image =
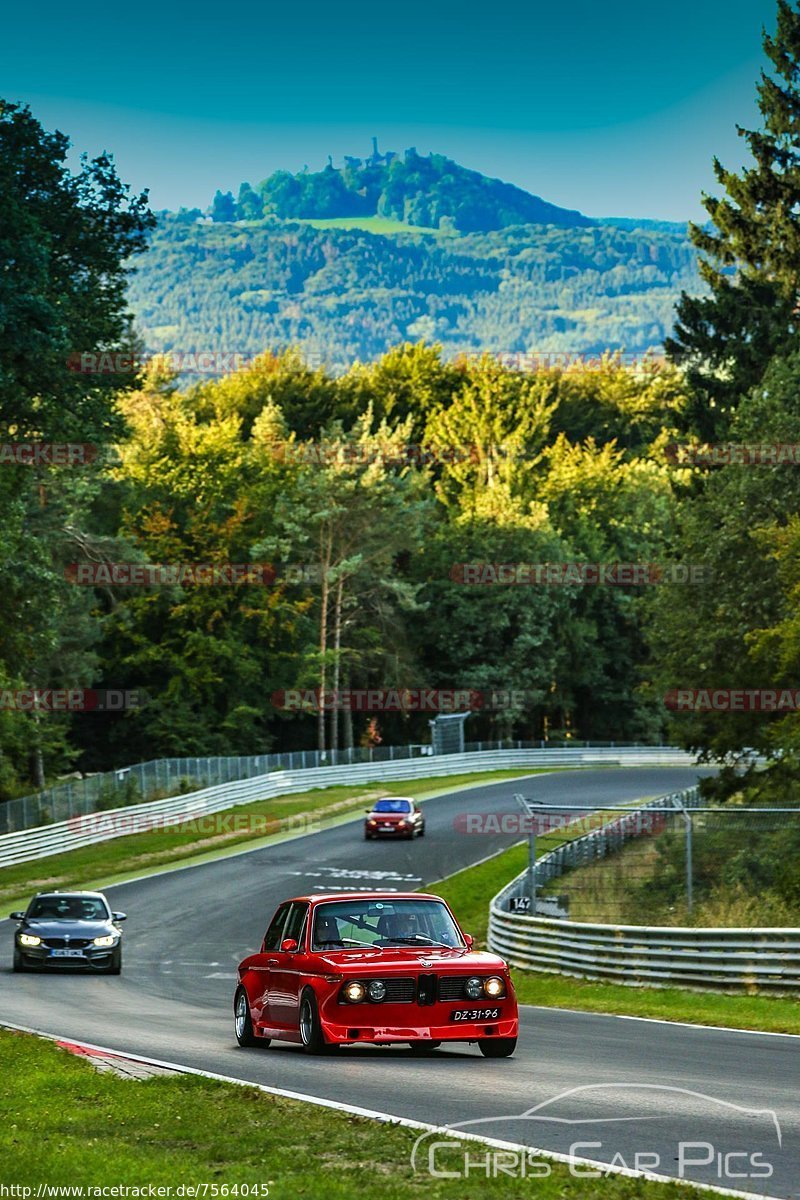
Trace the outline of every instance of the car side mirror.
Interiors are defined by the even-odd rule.
[[[367,808],[369,809],[364,810],[367,815],[368,815],[374,810]]]
[[[474,939],[472,935],[464,934],[467,947],[471,949],[474,943]]]
[[[118,922],[125,921],[127,918],[127,914],[120,912],[112,912],[112,920]]]
[[[296,952],[298,948],[298,944],[296,940],[292,938],[289,938],[282,941],[281,946],[281,952],[292,953]]]
[[[10,919],[19,921],[24,919],[25,913],[18,911],[10,913]]]

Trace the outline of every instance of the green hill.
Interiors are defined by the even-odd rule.
[[[674,304],[681,290],[700,291],[694,251],[684,233],[596,224],[577,228],[530,224],[482,233],[446,236],[413,232],[372,233],[366,228],[341,228],[329,217],[323,227],[273,218],[241,223],[213,223],[187,212],[162,215],[128,293],[140,332],[150,350],[221,351],[251,356],[267,348],[299,344],[309,357],[339,370],[355,359],[371,360],[399,341],[424,339],[441,342],[447,355],[468,352],[598,355],[609,348],[635,354],[660,346],[672,326]],[[388,218],[361,218],[369,228],[381,227]]]
[[[522,224],[547,224],[570,228],[590,226],[594,223],[579,212],[560,208],[513,185],[466,168],[441,154],[419,155],[413,147],[400,156],[392,152],[379,154],[375,138],[373,155],[364,160],[347,155],[342,168],[335,168],[331,159],[324,171],[296,173],[278,170],[255,188],[244,182],[235,201],[232,194],[217,192],[210,211],[214,220],[221,223],[273,216],[280,219],[307,218],[319,219],[377,217],[418,227],[467,232],[486,232]]]

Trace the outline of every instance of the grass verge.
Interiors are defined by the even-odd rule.
[[[526,1004],[729,1027],[746,1030],[800,1034],[800,1005],[795,999],[777,996],[719,993],[677,988],[648,988],[582,980],[556,974],[542,974],[514,969],[513,975],[519,1002]],[[488,930],[489,905],[494,895],[525,869],[528,859],[528,844],[519,844],[479,865],[462,871],[435,885],[433,890],[444,897],[455,911],[463,928],[474,935],[479,946],[485,946]],[[537,848],[542,854],[564,839],[563,834],[537,838]]]
[[[0,1091],[0,1156],[3,1183],[34,1188],[40,1184],[89,1188],[110,1185],[144,1188],[185,1186],[200,1187],[199,1196],[246,1195],[279,1199],[348,1200],[379,1190],[382,1200],[469,1200],[519,1200],[521,1181],[507,1175],[494,1179],[472,1173],[471,1178],[444,1179],[412,1170],[411,1153],[419,1132],[263,1093],[258,1090],[192,1076],[155,1078],[136,1082],[96,1072],[89,1064],[53,1044],[29,1035],[0,1030],[0,1050],[5,1080],[14,1086]],[[612,1176],[595,1180],[572,1177],[564,1164],[552,1163],[549,1178],[536,1178],[536,1197],[544,1200],[698,1200],[704,1194],[691,1187]],[[463,1149],[437,1151],[435,1165],[439,1171],[464,1171]],[[472,1157],[481,1152],[473,1144]]]
[[[7,908],[24,907],[33,892],[49,888],[101,888],[171,866],[197,863],[247,848],[256,848],[297,832],[312,832],[317,822],[330,824],[356,816],[377,797],[391,793],[412,794],[422,799],[472,785],[476,786],[543,772],[529,769],[474,773],[399,781],[371,782],[358,786],[340,785],[246,804],[168,829],[153,829],[0,870],[0,907]],[[95,814],[100,821],[110,814]],[[187,809],[193,797],[187,796]]]
[[[412,225],[395,219],[376,216],[321,218],[294,218],[294,222],[305,224],[318,229],[340,228],[345,229],[357,229],[380,235],[407,234],[425,234],[439,237],[445,235],[445,231],[441,231],[437,228]]]

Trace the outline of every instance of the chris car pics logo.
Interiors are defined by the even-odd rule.
[[[652,1175],[714,1183],[728,1187],[762,1185],[775,1174],[775,1162],[783,1148],[782,1130],[775,1110],[744,1106],[687,1088],[649,1083],[600,1083],[574,1087],[518,1113],[467,1120],[422,1133],[414,1143],[410,1162],[415,1173],[442,1179],[546,1178],[553,1174],[556,1161],[565,1164],[573,1177],[594,1180],[611,1173]],[[561,1132],[558,1152],[539,1149],[535,1144],[552,1140],[553,1129]],[[610,1115],[586,1115],[601,1111]]]

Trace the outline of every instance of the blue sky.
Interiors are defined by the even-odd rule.
[[[329,154],[367,154],[374,133],[382,148],[436,150],[489,175],[497,175],[560,204],[595,215],[630,215],[680,220],[701,215],[700,192],[712,188],[711,156],[737,168],[745,159],[734,125],[756,123],[755,84],[762,61],[761,28],[774,26],[775,0],[673,0],[669,5],[613,0],[445,2],[410,0],[389,6],[354,0],[338,7],[314,0],[274,7],[266,0],[255,6],[196,3],[184,6],[146,0],[129,9],[85,0],[79,5],[43,0],[38,5],[7,8],[0,43],[0,91],[7,99],[27,101],[44,124],[67,131],[78,150],[113,152],[123,178],[137,189],[149,187],[154,207],[206,206],[217,187],[235,190],[243,179],[256,183],[277,168],[320,168]]]

